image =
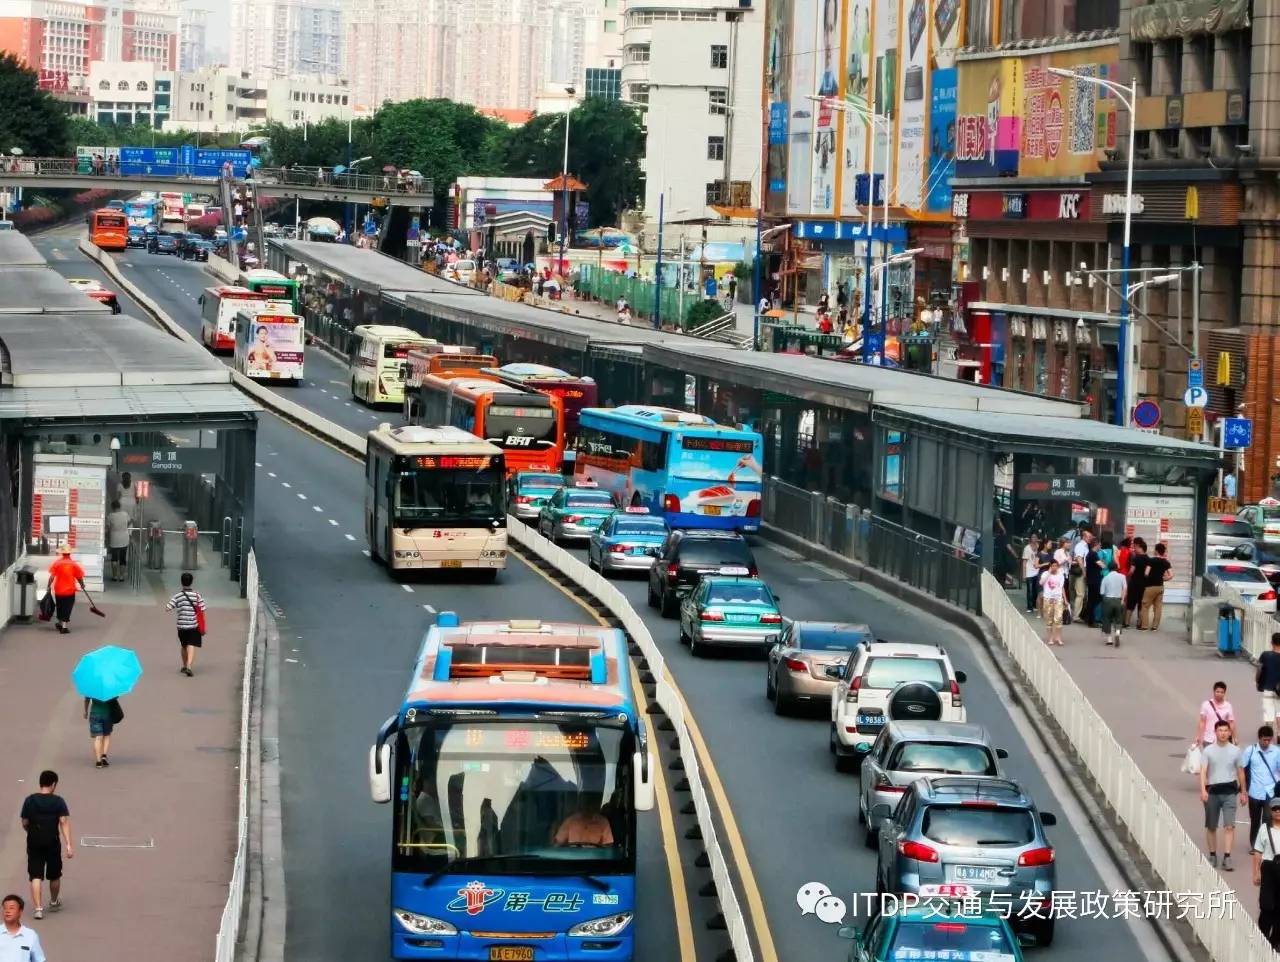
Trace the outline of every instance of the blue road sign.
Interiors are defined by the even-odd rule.
[[[1200,358],[1197,357],[1190,360],[1188,366],[1188,375],[1187,379],[1189,388],[1203,388],[1204,384],[1203,366]]]
[[[1159,424],[1161,419],[1161,409],[1155,401],[1149,400],[1143,400],[1136,405],[1133,411],[1133,421],[1136,426],[1146,429],[1156,428]]]
[[[1225,418],[1223,424],[1223,446],[1227,448],[1246,448],[1251,446],[1253,427],[1252,420],[1248,418]]]

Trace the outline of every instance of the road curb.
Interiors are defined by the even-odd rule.
[[[1163,883],[1117,823],[1108,804],[1057,723],[1045,711],[987,619],[947,603],[938,598],[902,582],[885,573],[766,523],[759,536],[849,574],[852,580],[865,583],[893,597],[909,603],[964,630],[983,647],[1003,682],[1008,701],[1046,724],[1032,726],[1045,751],[1093,827],[1108,856],[1131,891],[1162,891]],[[1191,962],[1208,957],[1205,948],[1194,935],[1189,925],[1171,920],[1147,919],[1155,936],[1176,962]]]

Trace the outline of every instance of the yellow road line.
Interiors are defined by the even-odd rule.
[[[666,859],[670,876],[681,962],[696,962],[691,915],[683,865],[680,860],[675,834],[675,823],[667,790],[665,773],[660,754],[655,748],[656,797]],[[609,627],[609,623],[539,567],[521,558],[522,562],[589,614],[602,626]],[[648,701],[633,660],[628,661],[639,710],[643,715],[648,716]]]

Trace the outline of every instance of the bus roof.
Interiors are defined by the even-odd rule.
[[[218,285],[205,289],[204,294],[209,295],[215,295],[221,297],[259,297],[260,295],[244,287],[231,285]]]
[[[368,434],[369,440],[379,444],[395,454],[410,456],[422,453],[423,446],[447,447],[450,454],[486,456],[499,456],[503,453],[501,449],[455,426],[432,427],[408,425],[394,427],[388,423],[382,423]]]
[[[561,369],[534,363],[521,363],[509,363],[500,367],[485,370],[486,374],[512,379],[535,382],[540,380],[547,381],[564,381],[588,383],[594,383],[593,379],[589,377],[574,375]]]
[[[461,707],[508,707],[517,710],[547,710],[626,713],[633,724],[638,721],[630,680],[626,642],[621,630],[602,626],[520,620],[459,623],[453,614],[444,611],[427,633],[401,711],[440,708],[455,711]]]
[[[580,413],[580,419],[584,424],[596,418],[667,432],[690,430],[735,433],[755,433],[729,425],[720,424],[706,416],[690,412],[650,405],[624,405],[613,408],[584,408]]]
[[[550,406],[551,399],[546,395],[530,391],[485,377],[477,376],[467,368],[458,370],[447,370],[427,375],[423,378],[423,384],[427,385],[432,378],[438,381],[440,386],[455,392],[477,395],[515,395],[520,397],[521,403],[527,403],[533,406],[542,406],[544,402]]]
[[[413,341],[427,344],[436,343],[435,339],[426,337],[410,329],[392,325],[369,324],[356,326],[355,331],[358,336],[407,341]]]
[[[258,268],[243,272],[243,277],[248,280],[263,280],[286,281],[297,282],[274,270],[262,268]]]

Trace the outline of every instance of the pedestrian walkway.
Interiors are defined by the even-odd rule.
[[[237,814],[236,796],[240,699],[247,612],[235,585],[217,567],[196,572],[196,585],[207,601],[209,630],[192,679],[180,675],[174,615],[162,607],[177,587],[180,569],[172,563],[165,571],[145,571],[142,592],[112,582],[96,599],[106,618],[92,616],[82,595],[77,603],[69,636],[59,636],[48,623],[12,624],[0,634],[0,704],[5,705],[6,778],[0,785],[0,869],[6,877],[3,888],[29,899],[25,921],[38,930],[50,960],[93,958],[97,962],[133,962],[142,955],[164,959],[210,958],[230,878]],[[33,921],[25,869],[25,836],[17,817],[24,797],[36,789],[40,770],[55,769],[70,810],[75,856],[65,864],[62,911],[47,914],[43,921]],[[145,672],[134,693],[120,700],[126,716],[113,735],[109,768],[96,770],[80,696],[71,688],[70,673],[82,653],[110,643],[136,650]]]
[[[1254,741],[1261,721],[1261,703],[1254,684],[1254,667],[1246,658],[1218,658],[1215,646],[1187,642],[1181,610],[1167,608],[1161,630],[1125,629],[1119,649],[1107,646],[1100,631],[1078,622],[1063,628],[1064,646],[1051,649],[1155,789],[1165,798],[1188,833],[1202,847],[1204,836],[1204,814],[1197,777],[1181,772],[1181,764],[1196,731],[1198,707],[1211,695],[1214,682],[1223,680],[1228,686],[1227,698],[1236,712],[1240,742],[1244,746]],[[1247,809],[1242,806],[1238,813],[1232,872],[1222,874],[1226,887],[1235,889],[1242,904],[1256,916],[1257,897],[1251,882]],[[1046,625],[1037,615],[1023,614],[1043,639]],[[1025,606],[1025,592],[1010,591],[1010,600],[1022,611]]]

